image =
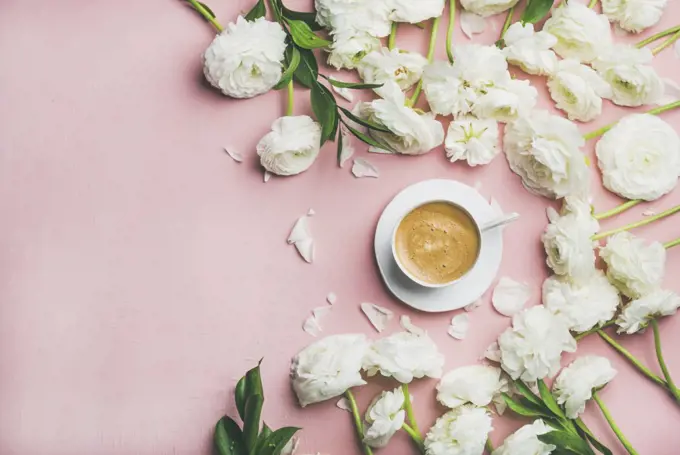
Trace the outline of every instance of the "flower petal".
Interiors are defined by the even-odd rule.
[[[290,245],[291,244],[311,238],[311,234],[309,230],[307,219],[309,218],[305,215],[298,219],[293,227],[287,241]]]
[[[224,147],[225,152],[235,161],[239,163],[243,162],[243,156],[241,152],[236,150],[231,147]]]
[[[452,317],[451,324],[448,329],[448,334],[452,337],[458,340],[462,340],[466,337],[469,327],[469,314],[463,313]]]
[[[365,302],[366,303],[361,303],[360,307],[362,311],[376,330],[380,333],[384,330],[391,319],[393,318],[394,314],[391,310],[374,304]]]
[[[356,178],[360,178],[365,177],[375,178],[379,177],[379,172],[377,168],[372,164],[366,160],[361,158],[356,158],[353,165],[352,169],[352,173]]]
[[[499,345],[497,341],[495,341],[487,347],[484,354],[484,358],[494,362],[501,362],[501,353]]]
[[[483,33],[486,27],[486,23],[485,18],[476,14],[466,11],[462,11],[460,18],[460,25],[463,32],[470,40],[473,34],[479,34]]]
[[[322,330],[316,318],[312,315],[305,319],[302,327],[305,332],[314,337],[318,336]]]
[[[410,317],[406,315],[402,315],[400,318],[400,324],[403,329],[410,333],[418,335],[422,335],[427,334],[425,330],[413,324]]]
[[[301,241],[295,242],[295,246],[299,253],[302,258],[308,263],[313,263],[314,249],[313,239],[311,237]]]
[[[469,312],[470,312],[482,305],[482,299],[480,298],[462,308],[466,311]]]
[[[351,407],[349,402],[346,398],[342,397],[336,404],[336,407],[340,409],[348,412],[352,412]]]
[[[532,294],[531,290],[527,284],[517,282],[507,277],[502,277],[493,292],[492,299],[492,303],[497,312],[505,316],[510,317],[517,313],[526,305]]]
[[[269,171],[265,170],[264,172],[263,179],[264,183],[267,183],[271,177],[272,174]]]
[[[327,302],[331,305],[333,305],[335,304],[337,300],[337,296],[334,292],[330,292],[327,296],[326,298]]]
[[[351,158],[355,152],[354,146],[351,141],[351,135],[348,130],[345,126],[341,124],[340,126],[340,130],[342,145],[342,150],[339,159],[339,165],[341,168],[344,167],[345,162]]]

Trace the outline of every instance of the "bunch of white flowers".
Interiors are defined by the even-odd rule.
[[[406,417],[406,413],[404,409],[404,395],[401,388],[397,388],[392,391],[384,391],[374,399],[366,412],[365,418],[367,426],[364,436],[364,443],[373,448],[380,448],[385,447],[391,438],[403,425]]]
[[[616,323],[619,327],[617,332],[629,334],[635,333],[646,328],[650,321],[660,317],[674,315],[680,306],[680,296],[672,291],[657,289],[637,299],[633,300],[625,306],[623,310],[616,320]]]
[[[390,50],[384,47],[379,50],[373,51],[367,54],[359,63],[357,67],[360,76],[365,83],[374,84],[381,84],[396,83],[400,89],[404,91],[410,88],[419,81],[427,64],[427,59],[420,54],[394,49]],[[382,87],[375,90],[379,95],[384,96]]]
[[[632,32],[638,33],[658,23],[667,4],[667,0],[601,0],[602,10],[611,22],[617,22],[622,29]]]
[[[479,406],[486,406],[497,399],[501,393],[509,390],[508,380],[502,376],[501,368],[484,365],[471,365],[453,370],[444,375],[437,386],[437,400],[443,405],[452,409],[469,403]]]
[[[543,29],[557,38],[557,42],[553,47],[556,53],[565,58],[571,58],[583,63],[588,63],[596,59],[602,50],[606,49],[612,43],[609,21],[604,15],[598,14],[587,6],[578,2],[568,2],[560,5],[557,9],[553,10],[551,17],[545,23]]]
[[[517,22],[510,26],[503,37],[504,44],[503,53],[510,64],[518,66],[526,73],[536,75],[550,75],[556,70],[558,62],[556,54],[551,48],[557,44],[557,38],[551,34],[545,31],[534,32],[534,25],[530,23],[524,24]]]
[[[488,435],[493,430],[491,414],[484,408],[467,405],[456,408],[446,413],[437,420],[426,436],[424,443],[427,455],[463,455],[482,454]]]
[[[593,389],[599,389],[611,381],[617,373],[607,358],[596,356],[585,356],[578,358],[562,371],[556,379],[552,391],[558,403],[564,405],[566,416],[571,419],[576,419],[585,409],[586,403],[592,396]]]
[[[547,84],[551,97],[556,103],[556,107],[566,112],[569,119],[586,122],[594,119],[602,113],[602,98],[610,98],[612,94],[610,85],[593,69],[573,59],[566,59],[558,62],[555,71],[550,75]]]

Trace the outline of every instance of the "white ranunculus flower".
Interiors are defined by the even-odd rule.
[[[498,143],[499,135],[497,122],[492,119],[478,119],[472,116],[463,116],[453,121],[449,124],[448,131],[445,141],[445,145],[446,155],[452,163],[459,160],[465,160],[471,166],[487,164],[499,153]]]
[[[483,17],[487,17],[506,11],[517,4],[519,0],[461,0],[461,5],[465,10]]]
[[[584,122],[591,121],[602,113],[602,98],[611,98],[612,90],[608,83],[593,69],[572,59],[566,59],[558,62],[555,72],[548,79],[547,84],[551,97],[556,103],[556,107],[566,112],[569,120],[578,120]]]
[[[348,334],[344,335],[334,335],[319,340],[311,344],[298,353],[293,359],[291,367],[291,377],[293,388],[302,407],[342,395],[350,388],[366,384],[361,375],[362,362],[367,351],[369,344],[364,335]]]
[[[415,378],[429,377],[434,378],[440,378],[445,359],[432,339],[425,334],[419,335],[407,332],[399,332],[387,337],[379,339],[372,343],[365,356],[363,368],[370,377],[378,373],[386,377],[393,377],[401,383],[409,383]]]
[[[532,382],[556,374],[560,367],[560,360],[562,352],[576,352],[576,343],[563,319],[553,314],[541,304],[524,310],[513,317],[513,326],[502,333],[498,340],[501,353],[501,367],[514,379],[519,379]]]
[[[333,42],[330,47],[330,53],[328,57],[328,64],[338,69],[355,69],[364,56],[371,52],[381,48],[381,43],[378,38],[365,32],[359,32],[352,30],[339,32],[333,36]]]
[[[453,67],[460,73],[460,78],[464,80],[477,91],[482,91],[489,87],[501,85],[506,83],[512,79],[508,69],[508,64],[502,51],[498,47],[491,45],[467,44],[453,47],[454,62]]]
[[[482,455],[488,435],[493,429],[491,416],[485,408],[465,405],[452,410],[439,417],[426,435],[424,444],[427,455]]]
[[[404,423],[406,414],[404,410],[404,395],[400,387],[392,391],[384,391],[373,400],[366,413],[365,419],[367,424],[363,441],[369,446],[375,448],[380,448],[385,447],[393,435],[401,428]]]
[[[658,23],[662,15],[667,4],[667,0],[601,0],[602,12],[608,17],[611,22],[617,22],[622,29],[632,32],[638,33]]]
[[[533,423],[525,425],[506,438],[502,445],[495,449],[491,455],[550,455],[557,447],[551,444],[547,444],[540,441],[537,436],[545,434],[553,431],[552,427],[545,424],[543,420],[537,418]]]
[[[658,242],[648,243],[628,232],[622,232],[609,237],[606,245],[600,249],[600,255],[607,264],[607,275],[611,282],[625,295],[634,299],[651,292],[661,285],[665,271],[666,251],[662,244]]]
[[[581,194],[589,183],[589,175],[585,157],[579,148],[586,143],[575,124],[564,118],[536,109],[530,116],[522,117],[506,126],[504,138],[504,147],[506,156],[511,169],[522,178],[524,186],[532,193],[546,197],[559,198],[575,194]]]
[[[556,54],[551,49],[557,42],[557,38],[545,31],[534,32],[534,27],[532,23],[523,24],[520,22],[515,22],[508,29],[503,38],[505,46],[502,52],[509,63],[518,66],[526,73],[536,75],[548,75],[553,73],[557,66],[558,60]]]
[[[395,22],[404,22],[416,24],[429,19],[441,16],[445,5],[445,0],[421,0],[417,2],[410,0],[387,0],[386,2],[390,10],[389,19]],[[369,2],[372,4],[381,2]]]
[[[298,174],[306,170],[313,164],[319,153],[320,147],[321,129],[320,125],[308,116],[285,116],[278,119],[273,123],[271,132],[267,133],[257,144],[257,152],[260,158],[261,165],[268,171],[274,174],[285,176]]]
[[[589,355],[578,358],[567,367],[561,371],[553,386],[552,391],[558,403],[564,405],[566,416],[571,419],[576,419],[584,412],[586,403],[592,396],[593,389],[599,389],[611,381],[617,372],[611,365],[610,361],[604,357]]]
[[[370,130],[370,135],[378,141],[390,147],[398,153],[408,155],[420,155],[428,152],[444,142],[444,132],[442,124],[436,120],[434,113],[421,113],[405,105],[405,96],[395,84],[389,84],[382,87],[381,93],[386,98],[358,104],[355,111],[359,116],[389,129],[393,133],[387,133],[374,130]]]
[[[611,191],[627,199],[638,199],[653,201],[670,192],[676,187],[680,172],[680,138],[673,128],[657,116],[649,114],[630,114],[619,121],[613,128],[606,132],[596,145],[596,151],[599,167],[603,175],[603,185]]]
[[[653,56],[652,52],[647,48],[638,48],[630,45],[616,44],[600,52],[597,59],[593,61],[592,65],[609,84],[612,90],[611,101],[617,105],[634,107],[649,104],[657,104],[664,95],[664,83],[652,66],[650,66]]]
[[[447,116],[452,115],[456,117],[470,113],[478,95],[476,91],[465,81],[461,77],[460,70],[447,62],[441,61],[437,61],[426,66],[423,75],[423,88],[431,110],[436,114]]]
[[[286,33],[278,23],[261,18],[251,22],[239,16],[235,23],[229,23],[221,33],[216,36],[203,55],[204,65],[204,75],[211,85],[220,90],[226,95],[235,98],[250,98],[267,92],[279,82],[282,74],[282,63],[286,46]]]
[[[335,33],[352,31],[366,33],[375,37],[383,37],[389,35],[391,22],[388,18],[389,8],[385,1],[375,2],[360,0],[315,0],[316,19],[319,24]]]
[[[664,316],[669,316],[675,314],[680,305],[680,296],[671,291],[657,289],[633,301],[626,305],[621,313],[617,318],[616,323],[619,327],[617,332],[630,334],[635,333],[645,328],[652,319]]]
[[[548,310],[564,319],[570,330],[577,332],[584,332],[602,324],[612,319],[621,301],[618,291],[608,280],[602,271],[596,270],[588,280],[575,283],[558,276],[552,276],[545,281],[542,289],[543,303]]]
[[[486,365],[472,365],[455,369],[444,375],[437,386],[437,400],[443,405],[450,408],[455,408],[469,403],[479,406],[487,406],[502,392],[507,392],[509,388],[507,380],[502,376],[500,368]]]
[[[473,114],[479,118],[491,118],[501,122],[509,122],[528,115],[535,106],[538,94],[537,91],[528,81],[516,79],[512,79],[497,86],[488,88],[485,93],[479,96],[476,100],[473,107]]]
[[[363,81],[372,84],[387,83],[391,81],[396,82],[401,90],[407,90],[415,84],[422,76],[424,69],[428,62],[426,58],[419,54],[397,49],[390,50],[384,47],[379,50],[371,52],[364,57],[358,65],[357,69]],[[375,91],[380,94],[380,88]]]
[[[553,10],[551,17],[544,24],[543,30],[555,36],[558,41],[553,47],[556,53],[564,58],[572,58],[587,64],[597,58],[601,51],[607,48],[612,42],[610,26],[606,16],[597,13],[584,4],[576,2],[569,2]]]

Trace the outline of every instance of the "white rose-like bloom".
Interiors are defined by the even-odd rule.
[[[330,336],[319,340],[311,344],[298,353],[293,359],[291,366],[291,377],[293,388],[302,407],[342,395],[350,388],[366,384],[361,375],[362,362],[369,345],[364,335],[347,334]]]
[[[487,17],[506,11],[517,4],[519,0],[461,0],[461,4],[464,9],[468,11],[483,17]]]
[[[482,455],[488,435],[493,429],[491,416],[486,409],[469,405],[465,405],[452,410],[440,417],[430,429],[425,438],[424,444],[427,455]]]
[[[405,420],[406,414],[403,409],[404,405],[404,395],[400,387],[392,391],[384,391],[373,400],[366,413],[365,419],[367,424],[363,441],[369,446],[375,448],[381,448],[387,445],[392,436],[401,428]]]
[[[515,22],[508,29],[503,38],[505,46],[502,51],[509,63],[518,66],[526,73],[536,75],[548,75],[553,73],[557,66],[558,60],[556,54],[551,49],[557,42],[557,38],[545,31],[534,32],[534,25],[530,23],[524,24],[520,22]]]
[[[584,122],[591,121],[602,113],[602,98],[609,98],[612,94],[612,90],[608,83],[595,71],[591,68],[581,64],[577,61],[572,59],[566,59],[558,62],[555,72],[548,78],[547,85],[552,98],[556,103],[556,107],[566,112],[569,120],[578,120]]]
[[[567,367],[561,371],[553,386],[552,391],[558,403],[564,405],[566,416],[571,419],[576,419],[585,409],[586,403],[592,396],[593,389],[599,389],[611,381],[615,376],[617,372],[611,365],[610,361],[604,357],[590,355],[578,358]]]
[[[523,80],[515,79],[503,83],[497,86],[487,89],[485,93],[478,97],[473,106],[473,114],[479,118],[491,118],[501,122],[508,122],[516,120],[519,117],[527,116],[535,106],[538,94],[536,89],[527,81]]]
[[[437,400],[446,407],[454,408],[471,403],[477,406],[487,406],[502,392],[509,390],[507,380],[501,376],[501,368],[485,365],[472,365],[454,369],[443,376],[437,386]]]
[[[319,25],[329,29],[334,33],[352,31],[366,33],[375,37],[383,37],[389,35],[391,23],[388,18],[389,8],[385,1],[375,2],[360,0],[315,0],[315,7],[317,14],[316,18]]]
[[[498,47],[491,45],[467,44],[453,47],[454,62],[453,66],[459,73],[461,78],[477,90],[485,89],[489,87],[496,86],[509,82],[512,78],[508,70],[508,64],[502,51]]]
[[[617,105],[634,107],[646,104],[656,104],[663,97],[665,88],[662,80],[650,64],[654,55],[648,47],[638,48],[628,45],[616,44],[600,52],[596,60],[592,61],[592,67],[609,83],[612,90],[611,101]]]
[[[557,447],[554,445],[541,442],[537,437],[550,432],[554,429],[545,424],[543,420],[537,418],[533,423],[525,425],[506,438],[502,445],[495,449],[491,455],[550,455]]]
[[[262,166],[268,171],[274,174],[285,176],[298,174],[308,169],[318,156],[320,148],[321,126],[310,117],[304,116],[285,116],[278,119],[273,123],[271,132],[267,133],[259,142],[256,148]]]
[[[570,330],[577,332],[584,332],[591,329],[612,319],[621,301],[617,290],[608,280],[602,271],[596,270],[588,280],[575,283],[557,276],[553,276],[544,281],[542,289],[543,303],[552,313],[564,318]]]
[[[426,66],[423,75],[423,88],[431,110],[436,114],[447,116],[452,115],[455,117],[470,113],[478,95],[476,91],[461,78],[460,70],[447,62],[441,61],[437,61]]]
[[[613,128],[606,132],[596,145],[596,151],[599,167],[603,175],[603,185],[611,191],[627,199],[638,199],[653,201],[670,192],[676,187],[680,172],[680,138],[673,128],[657,116],[649,114],[631,114],[620,120]]]
[[[638,299],[631,301],[617,318],[616,323],[619,326],[617,330],[620,333],[632,334],[644,329],[652,319],[664,316],[669,316],[675,314],[680,305],[680,296],[671,291],[657,289]]]
[[[419,54],[397,49],[390,50],[384,47],[377,51],[369,52],[360,62],[357,67],[360,76],[365,83],[374,84],[386,83],[392,81],[396,82],[401,90],[407,90],[415,84],[422,76],[424,69],[428,62],[426,58]],[[380,89],[376,89],[376,92],[380,93]]]
[[[587,6],[577,2],[569,2],[553,10],[551,17],[545,22],[543,30],[555,36],[558,41],[553,47],[556,53],[564,58],[572,58],[584,63],[588,63],[592,61],[605,49],[612,43],[609,21],[604,15],[598,14]]]
[[[625,295],[634,299],[651,292],[661,285],[665,271],[666,251],[662,244],[656,241],[648,243],[628,232],[622,232],[609,237],[606,245],[600,249],[600,257],[607,263],[607,275],[610,281]]]
[[[513,326],[502,333],[498,340],[501,353],[501,367],[514,379],[532,382],[556,374],[560,367],[560,360],[562,352],[576,352],[576,343],[563,319],[553,314],[541,304],[524,310],[513,317]]]
[[[492,119],[478,119],[472,116],[465,116],[453,121],[449,124],[448,131],[445,141],[445,145],[446,155],[452,163],[459,160],[465,160],[470,166],[474,166],[488,164],[500,151],[498,147],[498,141],[499,135],[497,122]]]
[[[369,376],[373,376],[379,372],[382,376],[391,377],[402,383],[409,383],[415,378],[429,377],[434,378],[440,378],[445,359],[432,339],[425,334],[419,335],[407,332],[399,332],[387,337],[376,340],[369,348],[364,359],[363,368]]]
[[[327,63],[337,69],[354,69],[367,54],[381,48],[381,43],[378,38],[365,32],[359,32],[352,30],[338,32],[333,37],[333,42],[330,47],[330,52]]]
[[[389,19],[395,22],[404,22],[416,24],[429,19],[441,16],[445,5],[445,0],[422,0],[415,2],[412,0],[387,0],[386,2],[390,10]],[[370,1],[371,4],[380,2]]]
[[[211,85],[220,90],[226,95],[235,98],[250,98],[267,92],[279,82],[282,74],[282,63],[286,46],[286,33],[278,23],[261,18],[251,22],[239,16],[235,23],[229,23],[221,33],[216,36],[203,55],[204,63],[204,75]]]
[[[589,182],[589,175],[585,157],[579,149],[586,142],[575,124],[564,118],[536,109],[530,116],[522,117],[506,126],[504,138],[504,147],[506,156],[511,169],[522,178],[523,183],[527,190],[535,194],[552,198],[559,198],[582,193]]]
[[[601,0],[602,12],[608,17],[611,22],[618,22],[619,26],[625,30],[636,33],[638,33],[658,23],[662,15],[667,4],[667,0]]]

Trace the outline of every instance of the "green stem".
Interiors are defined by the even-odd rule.
[[[578,334],[574,336],[575,341],[579,341],[589,335],[597,332],[602,329],[615,325],[615,321],[614,320],[610,320],[610,321],[605,322],[602,326],[596,327]]]
[[[450,63],[453,63],[454,59],[453,55],[452,46],[453,35],[455,27],[456,1],[454,0],[450,0],[449,21],[446,38],[446,50],[448,58]]]
[[[594,441],[602,447],[605,447],[603,443],[597,439],[597,438],[582,420],[580,417],[576,419],[575,418],[574,422],[578,428],[579,429],[583,432],[587,434],[590,439]],[[598,450],[599,452],[604,454],[606,452],[604,452],[599,449]]]
[[[213,25],[216,30],[220,32],[223,31],[223,27],[201,4],[201,3],[196,0],[187,0],[195,10],[199,12],[205,19]]]
[[[391,26],[391,29],[390,34],[388,40],[388,49],[390,50],[394,49],[396,41],[396,35],[398,26],[398,22],[393,22]]]
[[[422,453],[425,453],[424,446],[424,442],[422,438],[412,427],[405,423],[402,426],[402,428],[412,439]]]
[[[671,45],[675,42],[680,38],[680,31],[678,31],[662,44],[653,49],[652,52],[653,55],[657,55],[660,52],[667,47]]]
[[[616,215],[621,213],[637,205],[643,201],[640,200],[632,200],[624,203],[608,211],[593,215],[596,220],[602,220]]]
[[[663,379],[653,373],[636,358],[628,351],[603,331],[598,329],[597,334],[628,360],[644,375],[651,380],[667,390],[668,390],[668,385]]]
[[[674,247],[675,246],[680,245],[680,238],[677,239],[663,244],[664,248],[669,249]]]
[[[593,240],[599,240],[607,237],[614,234],[632,229],[646,225],[658,220],[674,214],[680,211],[680,205],[679,205],[658,214],[639,221],[634,223],[629,224],[612,230],[599,233],[592,237]]]
[[[639,42],[636,46],[639,48],[643,47],[655,41],[664,37],[675,33],[676,32],[680,31],[680,24],[658,33],[647,38]]]
[[[605,133],[619,122],[616,121],[604,126],[597,130],[587,133],[583,137],[587,140],[589,140],[599,136]],[[657,115],[666,111],[674,109],[680,106],[680,101],[677,101],[670,103],[648,111],[646,113],[648,114]]]
[[[514,13],[514,6],[508,10],[507,15],[500,33],[499,40],[500,41],[503,39],[505,34],[512,23],[512,21]]]
[[[591,10],[592,9],[597,5],[598,1],[599,0],[591,0],[588,6]]]
[[[372,449],[367,445],[363,442],[364,434],[364,430],[361,418],[355,398],[350,388],[345,392],[345,396],[349,402],[352,413],[357,434],[364,451],[365,455],[373,455]]]
[[[493,445],[490,438],[487,438],[485,445],[485,448],[486,450],[489,454],[490,455],[493,453],[494,449]]]
[[[661,342],[658,323],[656,319],[652,319],[651,323],[653,330],[654,339],[657,358],[663,374],[669,389],[674,398],[680,403],[680,391],[675,385],[673,381],[664,359],[661,346]]]
[[[630,455],[639,455],[637,451],[633,448],[631,444],[623,434],[613,419],[609,411],[598,395],[597,392],[593,391],[592,397],[596,402],[600,408],[605,418],[616,435],[619,440],[625,448]]]
[[[286,116],[292,116],[294,111],[294,84],[292,78],[291,80],[288,84],[287,88],[288,100],[286,112]]]
[[[416,420],[412,405],[410,393],[408,384],[406,383],[401,386],[404,397],[404,405],[408,420],[411,426],[418,436],[420,437],[421,433]]]
[[[432,63],[434,55],[437,35],[438,30],[441,17],[438,17],[433,20],[429,44],[427,56],[428,63]],[[423,83],[421,78],[416,87],[412,97],[407,101],[407,106],[414,106],[417,102],[420,96],[422,89],[422,85]]]

